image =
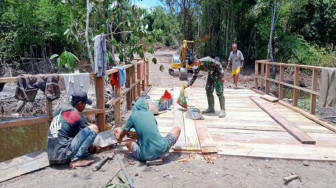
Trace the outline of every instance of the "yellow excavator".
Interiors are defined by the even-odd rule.
[[[180,80],[187,80],[188,78],[188,72],[192,72],[193,71],[192,68],[188,63],[189,58],[194,55],[194,46],[195,42],[193,41],[191,41],[183,40],[181,55],[173,55],[171,69],[169,69],[169,73],[172,75],[174,75],[174,68],[175,70],[178,69],[179,71],[179,76]]]

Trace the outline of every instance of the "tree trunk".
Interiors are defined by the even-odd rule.
[[[119,0],[119,6],[121,13],[122,22],[123,26],[123,33],[122,31],[124,45],[123,46],[123,54],[124,62],[128,61],[127,60],[126,47],[126,41],[125,28],[124,17],[122,3],[123,0]]]
[[[225,56],[228,55],[228,51],[229,47],[228,45],[229,35],[229,30],[230,16],[230,12],[228,9],[227,20],[226,32],[226,36],[225,47],[226,45],[225,50]],[[227,57],[226,59],[228,59]]]
[[[278,0],[274,0],[274,2],[272,10],[272,15],[271,26],[269,42],[268,46],[268,50],[271,60],[271,62],[274,62],[273,51],[272,40],[273,42],[273,33],[275,25],[276,18],[276,14],[278,6]],[[276,69],[275,65],[272,65],[271,77],[274,79],[275,79],[276,73]]]
[[[89,11],[90,2],[91,1],[87,0],[87,6],[86,21],[86,27],[85,34],[86,44],[88,52],[89,59],[92,67],[94,67],[94,64],[90,48],[89,40],[88,36],[89,24],[89,19],[90,9]]]
[[[185,40],[186,38],[185,28],[186,22],[186,0],[182,0],[183,4],[183,36]]]

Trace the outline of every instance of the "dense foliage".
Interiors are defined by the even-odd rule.
[[[89,51],[93,52],[92,40],[95,35],[106,34],[108,42],[108,59],[111,64],[115,62],[113,54],[118,53],[120,61],[132,60],[136,54],[143,58],[146,52],[154,53],[154,43],[175,48],[180,48],[183,39],[196,41],[197,56],[218,56],[224,59],[228,58],[232,43],[237,43],[238,47],[249,61],[270,58],[268,50],[273,10],[276,14],[274,31],[271,37],[273,55],[276,61],[328,66],[336,66],[336,0],[304,0],[300,1],[288,0],[160,0],[163,5],[146,10],[133,5],[134,1],[120,0],[90,0],[88,7],[85,0],[0,0],[0,57],[8,59],[14,59],[20,57],[49,57],[53,54],[62,54],[62,52],[70,52],[80,59],[90,61]],[[89,13],[88,38],[90,46],[88,52],[85,35],[87,10]],[[274,10],[273,2],[277,1],[278,9]]]

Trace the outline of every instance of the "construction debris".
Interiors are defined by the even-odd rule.
[[[163,163],[163,162],[162,158],[158,158],[158,159],[150,161],[146,161],[146,165],[149,166],[162,165]]]
[[[105,158],[99,163],[94,167],[93,171],[97,171],[100,170],[103,165],[109,160],[113,160],[113,159],[115,155],[114,154],[111,156],[109,156]]]
[[[287,184],[291,181],[295,179],[299,179],[299,176],[292,173],[292,175],[285,177],[282,179],[286,182],[284,183]]]
[[[131,160],[130,160],[127,162],[131,165],[135,165],[137,163],[135,161]]]
[[[119,153],[117,152],[115,153],[122,169],[126,177],[129,184],[130,188],[134,188],[134,186],[133,182],[128,173],[123,162]]]

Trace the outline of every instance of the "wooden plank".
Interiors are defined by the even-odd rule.
[[[280,66],[282,65],[288,67],[296,67],[300,68],[311,69],[322,70],[322,67],[313,66],[303,65],[294,64],[288,63],[270,62],[269,60],[259,60],[255,62],[267,64]]]
[[[194,124],[196,128],[197,133],[200,145],[202,153],[217,153],[217,148],[215,143],[212,138],[212,137],[209,132],[204,120],[196,120],[195,119]]]
[[[281,65],[280,68],[280,82],[285,82],[284,81],[284,76],[285,66]],[[282,98],[283,100],[283,84],[280,83],[279,86],[278,98],[281,100]]]
[[[131,96],[132,94],[132,101],[135,101],[137,97],[136,96],[136,86],[135,88],[136,84],[136,74],[135,67],[134,65],[131,69],[132,80],[131,84],[132,83],[131,87],[132,89]]]
[[[140,68],[141,64],[137,64],[137,97],[140,97],[141,89],[141,83],[140,85],[141,79],[141,69],[140,71],[141,67]]]
[[[304,147],[301,145],[290,145],[284,144],[286,145],[278,144],[275,145],[271,144],[260,144],[238,143],[232,143],[218,142],[218,148],[220,148],[218,153],[220,154],[236,156],[245,156],[261,158],[290,159],[303,160],[326,161],[336,161],[335,152],[329,152],[332,154],[326,155],[319,152],[318,148],[314,147]]]
[[[190,150],[199,149],[200,149],[200,145],[196,129],[194,122],[194,120],[186,118],[186,113],[183,113],[184,124],[185,130],[186,145]]]
[[[44,117],[35,117],[23,119],[20,119],[8,121],[1,121],[0,124],[0,128],[5,128],[18,126],[27,125],[36,124],[45,122],[49,122],[51,121],[53,117],[50,117],[46,116]]]
[[[185,130],[183,114],[182,109],[177,103],[177,100],[180,92],[178,88],[176,87],[174,87],[173,100],[173,106],[174,112],[173,110],[174,118],[174,126],[178,126],[181,130],[180,136],[176,143],[173,147],[174,150],[181,150],[183,146],[186,146],[186,141]]]
[[[130,76],[130,69],[126,69],[126,82],[125,87],[126,87],[128,92],[126,94],[126,98],[127,110],[131,110],[131,94],[129,93],[131,84],[130,81],[131,77]],[[123,94],[123,91],[122,92]]]
[[[0,163],[0,182],[2,182],[13,178],[18,176],[38,170],[46,167],[49,166],[49,162],[48,158],[47,153],[46,151],[39,151],[41,152],[30,153],[32,154],[27,154],[21,157],[16,158],[11,160]]]
[[[259,63],[255,62],[255,79],[254,77],[255,82],[255,86],[253,87],[258,88],[258,83],[259,69]]]
[[[312,85],[311,90],[315,91],[317,90],[318,78],[318,70],[314,69],[313,72]],[[316,97],[318,97],[314,94],[311,94],[310,101],[310,112],[311,114],[315,114],[316,108]]]
[[[146,81],[146,86],[149,86],[149,62],[147,59],[145,63],[146,67],[145,65],[146,71],[146,75],[145,73]]]
[[[326,121],[321,120],[317,117],[308,113],[301,109],[293,106],[283,101],[279,100],[278,103],[292,110],[301,114],[311,120],[315,122],[332,131],[336,133],[336,128],[331,124]]]
[[[46,95],[46,110],[47,116],[51,117],[52,115],[53,117],[52,104],[52,100],[50,100]],[[52,121],[48,121],[49,126],[51,122]]]
[[[114,112],[115,114],[115,122],[117,125],[121,123],[121,104],[120,100],[121,96],[121,88],[115,87],[115,96],[119,98],[119,100],[117,100],[114,106],[115,108]]]
[[[265,64],[261,63],[261,75],[260,79],[261,83],[261,88],[263,91],[264,87],[264,83],[265,79],[264,78],[265,68]]]
[[[294,79],[294,86],[298,86],[299,84],[299,80],[300,68],[298,67],[295,68]],[[293,105],[296,106],[297,106],[299,97],[299,90],[296,88],[294,88],[293,99]]]
[[[269,94],[270,89],[269,88],[269,81],[270,80],[266,79],[270,77],[270,65],[268,64],[266,64],[266,73],[265,78],[266,76],[265,87],[265,93],[268,94]]]
[[[319,92],[310,90],[311,89],[302,88],[304,87],[297,86],[290,84],[289,84],[285,82],[281,82],[277,80],[271,78],[267,78],[267,80],[268,80],[275,83],[281,84],[285,86],[290,87],[295,89],[304,91],[308,93],[314,94],[318,96],[320,95]]]
[[[104,131],[105,123],[105,96],[104,81],[104,77],[95,77],[95,81],[96,83],[95,85],[97,109],[99,109],[103,110],[103,113],[100,113],[96,115],[96,119],[97,125],[99,129],[100,132]]]
[[[272,102],[276,102],[280,99],[277,98],[266,94],[267,95],[263,95],[259,97],[267,101]]]
[[[88,116],[88,115],[101,114],[105,112],[105,109],[85,109],[82,113],[83,115]]]
[[[96,145],[98,145],[104,148],[105,147],[110,146],[114,144],[118,143],[118,142],[115,137],[114,133],[114,129],[113,131],[112,129],[107,131],[101,132],[99,133],[95,139],[93,144]]]
[[[119,71],[116,69],[111,69],[106,71],[106,75],[111,75],[109,74],[117,73]]]
[[[291,122],[289,121],[284,117],[275,111],[272,107],[267,104],[266,104],[260,99],[256,97],[250,97],[252,101],[253,101],[261,108],[267,113],[277,122],[293,136],[299,141],[303,144],[316,144],[316,141],[314,140],[308,135],[296,126]]]
[[[204,120],[192,120],[196,129],[196,133],[199,141],[199,143],[202,153],[217,153],[217,149],[216,145],[211,136],[206,125],[206,121]],[[189,101],[188,100],[189,105],[194,105],[197,109],[198,107],[197,101],[193,94],[193,88],[191,88],[186,90],[186,93],[188,97]]]

